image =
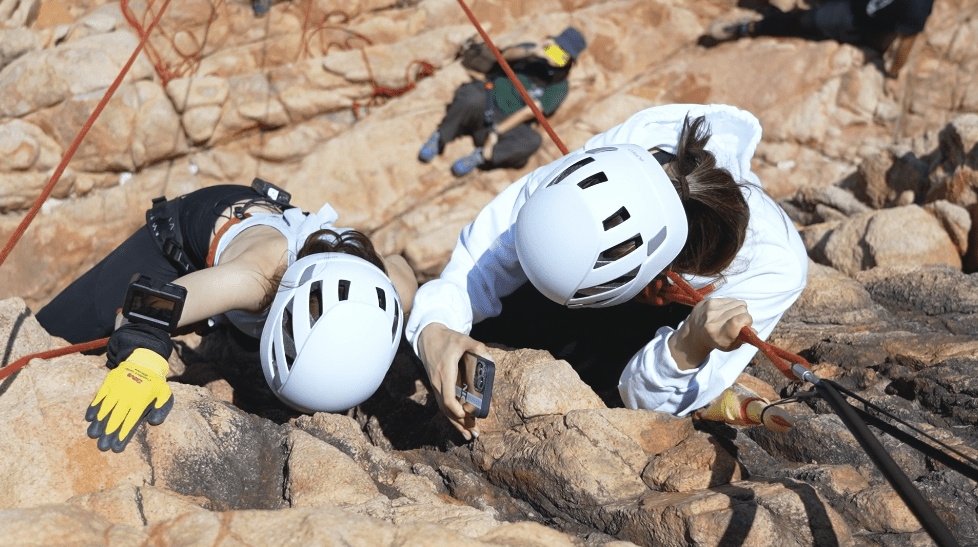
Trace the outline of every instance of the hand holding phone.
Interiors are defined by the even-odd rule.
[[[467,350],[459,362],[459,372],[455,390],[457,398],[461,400],[464,409],[476,418],[484,418],[488,415],[494,378],[495,365],[492,361]]]

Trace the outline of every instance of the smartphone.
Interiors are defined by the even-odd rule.
[[[155,280],[140,274],[136,274],[130,284],[127,293],[122,310],[122,315],[131,322],[148,324],[172,333],[176,328],[180,319],[186,298],[187,292],[185,288],[171,283]]]
[[[456,388],[456,397],[462,399],[463,405],[467,403],[476,409],[470,413],[476,418],[484,418],[488,415],[494,379],[495,365],[491,360],[466,350],[459,362],[459,370]]]

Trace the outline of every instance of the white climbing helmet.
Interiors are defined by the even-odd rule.
[[[571,154],[555,168],[550,177],[529,198],[519,213],[515,228],[516,251],[521,265],[532,284],[543,294],[557,303],[571,307],[604,307],[623,303],[637,294],[675,259],[685,243],[687,235],[687,221],[681,201],[668,176],[653,155],[640,145],[618,144]]]
[[[392,362],[399,345],[403,321],[402,305],[391,281],[378,267],[361,258],[341,253],[319,253],[300,259],[287,268],[269,311],[260,342],[261,361],[266,380],[272,391],[285,403],[302,412],[341,411],[354,407],[369,398],[381,384]]]

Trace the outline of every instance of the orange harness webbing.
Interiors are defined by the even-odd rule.
[[[211,243],[206,260],[206,267],[213,267],[215,257],[219,242],[224,234],[233,226],[239,223],[250,215],[246,213],[241,217],[233,216],[217,231]]]

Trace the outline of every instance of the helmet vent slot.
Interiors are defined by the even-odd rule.
[[[596,269],[609,264],[625,256],[641,247],[643,242],[640,234],[636,234],[635,236],[616,245],[600,253],[594,267]]]
[[[339,280],[337,290],[338,288],[338,300],[343,301],[348,300],[350,291],[350,287],[351,283],[349,280]]]
[[[618,288],[635,279],[641,267],[637,267],[629,272],[611,281],[590,287],[580,289],[575,294],[573,298],[582,298],[599,295]]]
[[[575,163],[567,168],[563,171],[552,181],[546,187],[552,186],[560,182],[575,171],[594,161],[594,159],[590,157],[587,157]]]
[[[384,291],[381,287],[376,287],[376,291],[378,299],[378,305],[382,310],[386,311],[386,295]]]
[[[323,301],[322,282],[317,280],[311,284],[309,296],[309,304],[310,326],[311,326],[322,316],[323,310]]]
[[[586,178],[577,184],[582,189],[587,189],[601,183],[608,181],[608,178],[603,171],[594,174]]]
[[[619,225],[630,218],[630,215],[625,207],[623,206],[612,215],[603,221],[604,230],[607,231],[614,227]]]
[[[397,301],[395,298],[394,305],[393,317],[394,317],[392,328],[392,339],[397,340],[398,329],[399,327],[398,321],[399,315],[399,310]]]
[[[284,350],[287,368],[291,370],[297,356],[297,352],[294,339],[292,335],[293,327],[293,316],[290,305],[283,310],[282,333],[283,334]]]
[[[577,299],[584,298],[601,294],[611,290],[615,287],[611,287],[603,285],[598,286],[590,287],[578,290],[574,295],[573,298]]]

